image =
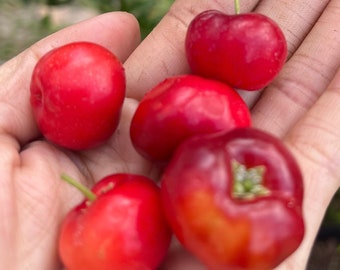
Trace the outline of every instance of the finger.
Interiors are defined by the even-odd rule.
[[[339,127],[340,123],[339,113],[340,109],[340,69],[338,69],[336,76],[327,89],[315,104],[285,137],[285,141],[290,148],[300,164],[305,180],[305,197],[303,209],[306,223],[306,234],[305,239],[301,247],[291,260],[301,264],[305,264],[312,246],[319,227],[321,223],[326,210],[334,194],[340,186],[340,169],[339,165],[340,155],[340,131]],[[299,270],[305,267],[298,267]]]
[[[153,179],[157,180],[155,173],[154,168],[150,162],[149,162],[136,152],[136,150],[132,144],[130,137],[130,123],[136,108],[138,104],[136,100],[132,99],[126,98],[124,104],[121,114],[121,119],[116,131],[111,138],[105,144],[95,148],[81,152],[81,159],[74,157],[72,161],[80,160],[76,164],[84,164],[84,166],[79,166],[80,171],[84,172],[82,168],[86,169],[84,175],[88,172],[90,177],[95,181],[113,173],[121,172],[144,175]],[[103,165],[107,163],[107,167]]]
[[[256,12],[264,14],[270,17],[279,24],[287,39],[289,55],[292,55],[301,43],[303,39],[308,33],[310,31],[322,12],[330,1],[331,0],[316,0],[306,1],[286,0],[278,2],[278,1],[264,0],[259,2],[259,4],[256,8]]]
[[[281,73],[271,86],[267,88],[254,108],[252,112],[254,125],[269,130],[280,137],[288,131],[296,122],[314,103],[327,87],[340,64],[339,43],[340,45],[340,2],[335,0],[330,2],[320,18],[303,42],[284,67]]]
[[[192,0],[176,0],[169,11],[151,33],[146,37],[142,43],[133,53],[128,59],[125,64],[127,72],[127,96],[134,98],[139,99],[153,86],[167,77],[178,74],[190,72],[185,58],[184,47],[184,41],[187,27],[195,15],[207,9],[215,9],[224,11],[230,13],[234,13],[234,6],[233,1],[218,0],[216,1]],[[256,4],[258,0],[242,1],[242,12],[250,11]]]
[[[0,94],[0,132],[13,136],[22,144],[33,139],[38,133],[37,129],[33,120],[29,104],[29,87],[31,74],[34,66],[39,58],[45,53],[55,47],[74,41],[91,41],[102,45],[108,48],[118,56],[123,62],[127,57],[136,47],[140,39],[138,23],[134,17],[127,13],[117,12],[115,13],[108,13],[85,21],[60,31],[40,41],[10,61],[2,65],[0,69],[0,83],[1,87]]]

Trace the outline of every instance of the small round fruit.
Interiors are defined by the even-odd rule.
[[[193,135],[211,133],[228,130],[238,127],[246,127],[251,125],[251,118],[249,109],[238,93],[227,85],[220,82],[191,75],[181,75],[172,77],[166,79],[148,92],[141,101],[135,113],[131,123],[130,133],[133,144],[139,153],[151,161],[162,163],[167,161],[178,146],[182,142]]]
[[[210,269],[273,270],[299,247],[305,235],[304,217],[302,210],[304,188],[302,174],[297,162],[288,149],[281,140],[264,131],[252,128],[239,128],[223,133],[199,135],[187,140],[177,149],[162,175],[161,180],[161,187],[164,210],[175,235],[182,244],[203,263]]]
[[[122,65],[116,56],[107,49],[99,45],[88,42],[75,42],[54,49],[42,57],[35,66],[32,77],[30,88],[30,101],[34,116],[41,132],[47,140],[57,145],[74,150],[81,150],[94,147],[106,141],[113,133],[117,127],[125,94],[125,73]]]
[[[282,68],[287,56],[287,46],[284,34],[276,23],[271,19],[261,14],[255,13],[248,13],[232,15],[228,15],[216,10],[209,10],[201,13],[194,18],[188,28],[185,43],[187,59],[190,67],[193,73],[210,78],[220,80],[238,89],[251,90],[258,90],[268,85],[277,75]]]
[[[63,221],[59,238],[59,253],[64,266],[69,270],[105,270],[120,269],[125,270],[158,269],[168,250],[172,234],[164,215],[161,202],[160,189],[154,181],[143,176],[123,173],[106,176],[92,188],[91,200],[87,199],[70,211]]]

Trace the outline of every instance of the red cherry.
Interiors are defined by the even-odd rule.
[[[217,81],[203,78],[192,75],[178,75],[166,79],[157,85],[148,92],[140,102],[131,122],[130,133],[132,142],[138,152],[151,161],[162,163],[167,162],[177,147],[185,140],[192,136],[199,134],[230,130],[236,127],[246,127],[251,125],[251,117],[249,109],[238,93],[232,88],[227,85]]]
[[[268,270],[273,269],[294,252],[300,245],[305,233],[304,220],[302,211],[303,195],[303,181],[301,172],[293,156],[282,142],[268,133],[252,128],[236,128],[229,132],[199,135],[189,139],[182,143],[173,156],[162,175],[161,186],[164,210],[175,235],[181,243],[209,269],[217,269]]]
[[[196,16],[189,26],[187,32],[185,44],[187,59],[190,67],[193,73],[206,77],[220,80],[236,88],[247,90],[258,90],[268,85],[277,75],[281,69],[287,57],[287,44],[283,33],[277,24],[271,19],[263,15],[255,13],[250,13],[231,15],[226,14],[216,10],[208,10]]]
[[[58,145],[74,150],[81,150],[96,146],[109,138],[115,130],[118,124],[121,109],[125,94],[125,76],[123,66],[116,56],[102,46],[87,42],[78,42],[65,45],[50,51],[39,60],[34,69],[31,82],[31,95],[30,100],[34,115],[41,132],[48,140]]]
[[[59,253],[62,261],[68,270],[101,270],[122,269],[126,270],[147,269],[157,269],[166,255],[170,242],[172,234],[164,215],[161,200],[160,189],[155,182],[143,176],[128,174],[113,174],[102,179],[90,190],[75,181],[67,176],[63,176],[63,179],[81,190],[87,198],[67,214],[62,224],[59,240]]]

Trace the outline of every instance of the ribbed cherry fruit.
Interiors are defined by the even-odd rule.
[[[117,127],[125,95],[125,75],[123,65],[112,52],[98,44],[87,42],[73,42],[54,49],[43,56],[37,63],[33,71],[30,89],[31,94],[30,101],[33,113],[39,129],[46,139],[57,145],[74,150],[82,150],[94,147],[109,139]]]
[[[148,92],[140,102],[132,120],[130,130],[131,137],[133,144],[139,153],[151,161],[162,163],[168,161],[175,149],[185,140],[194,135],[230,130],[236,127],[246,127],[251,125],[251,118],[249,109],[238,93],[232,88],[227,85],[220,82],[192,75],[178,75],[166,79],[157,85]]]
[[[66,270],[103,270],[122,269],[126,270],[153,269],[158,269],[166,254],[170,243],[172,233],[164,216],[161,201],[160,189],[155,182],[148,178],[138,175],[120,173],[107,176],[101,180],[90,190],[78,183],[68,176],[63,175],[63,179],[80,189],[86,195],[86,199],[67,214],[62,224],[59,240],[59,253]]]
[[[273,20],[266,16],[258,13],[249,13],[229,15],[216,10],[208,10],[201,13],[195,17],[189,26],[186,37],[185,46],[188,63],[193,73],[198,75],[223,81],[224,82],[235,88],[247,90],[258,90],[264,88],[277,76],[286,60],[287,54],[287,46],[285,37],[281,29]]]

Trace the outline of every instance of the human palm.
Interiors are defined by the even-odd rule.
[[[189,72],[184,56],[183,40],[186,28],[192,17],[200,11],[211,8],[233,12],[232,1],[177,0],[169,12],[158,26],[138,47],[139,35],[137,23],[130,15],[123,13],[108,13],[63,30],[39,42],[1,67],[0,72],[0,166],[2,170],[0,198],[0,230],[2,237],[0,241],[0,259],[3,269],[62,269],[57,252],[57,240],[60,223],[67,211],[82,199],[81,194],[60,179],[60,173],[66,173],[90,186],[106,174],[117,172],[128,172],[142,174],[157,179],[157,170],[135,152],[129,140],[129,123],[138,101],[148,89],[168,76]],[[340,158],[340,119],[339,115],[340,107],[340,54],[338,46],[340,42],[340,4],[338,0],[268,1],[249,0],[241,3],[242,11],[254,10],[266,14],[279,23],[287,37],[290,58],[278,78],[264,92],[241,92],[252,110],[253,125],[281,137],[296,157],[304,174],[306,191],[304,207],[307,229],[305,240],[296,253],[281,265],[279,269],[303,269],[305,265],[318,228],[328,204],[340,183],[339,176],[340,170],[336,163]],[[127,77],[127,93],[120,124],[116,132],[107,144],[92,150],[80,152],[65,151],[42,140],[33,119],[29,106],[29,80],[34,65],[40,56],[54,47],[77,40],[85,40],[97,42],[112,50],[124,63]],[[162,269],[199,269],[204,267],[175,245]]]
[[[0,229],[2,236],[0,243],[1,269],[61,269],[57,254],[57,239],[60,222],[68,210],[82,199],[81,194],[60,179],[61,173],[66,173],[90,187],[93,182],[110,173],[116,172],[131,171],[141,174],[148,174],[150,169],[146,162],[134,152],[129,140],[128,131],[130,119],[137,102],[127,99],[121,116],[121,122],[114,136],[104,145],[93,150],[78,152],[65,151],[48,143],[42,139],[34,123],[28,102],[29,98],[29,81],[34,64],[40,56],[53,47],[75,40],[85,39],[94,41],[99,38],[100,43],[114,51],[123,62],[139,42],[139,35],[137,23],[132,16],[125,14],[108,15],[69,28],[43,40],[11,61],[1,67],[0,79],[3,86],[1,90],[1,106],[0,165],[2,169],[0,200],[1,207],[0,214]],[[111,33],[116,33],[117,41],[111,42]],[[91,37],[100,30],[103,30],[102,36]]]

